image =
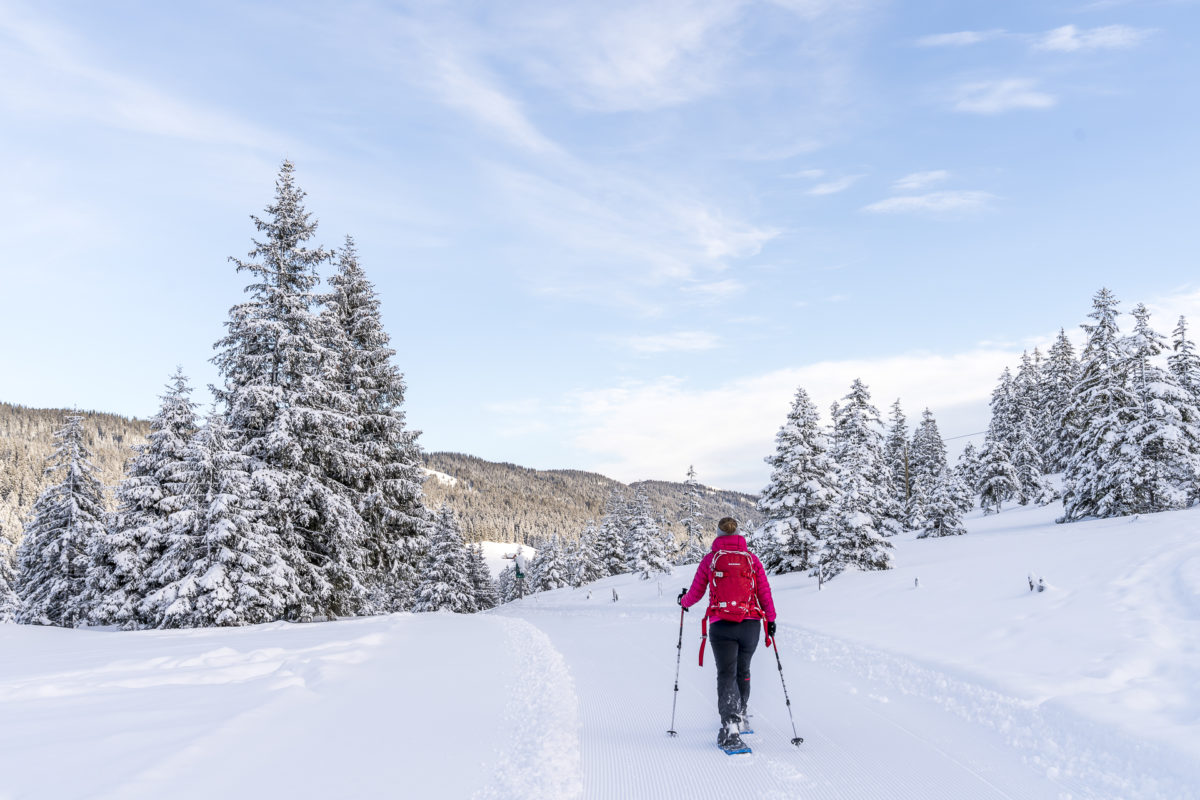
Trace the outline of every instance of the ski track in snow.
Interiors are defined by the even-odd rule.
[[[755,751],[749,756],[726,756],[716,747],[715,674],[709,653],[705,670],[697,669],[696,620],[689,615],[676,724],[678,739],[667,738],[676,642],[663,640],[677,632],[664,615],[565,612],[531,613],[528,606],[521,615],[551,634],[575,671],[588,677],[577,681],[583,725],[583,777],[585,798],[690,797],[820,798],[910,798],[957,800],[988,798],[1072,797],[1039,774],[1031,773],[1006,790],[1000,786],[1004,776],[984,774],[998,763],[1020,766],[1019,761],[987,747],[979,768],[970,765],[971,755],[953,755],[954,741],[935,742],[893,721],[877,708],[885,704],[856,690],[845,692],[845,676],[824,668],[819,678],[792,652],[789,690],[797,713],[798,732],[807,740],[797,748],[789,744],[792,735],[772,653],[761,647],[755,657],[753,706],[756,733],[746,738]],[[671,669],[644,670],[640,667],[649,653],[658,653]],[[934,729],[942,733],[946,725],[940,720]],[[813,686],[823,695],[812,699]],[[929,724],[926,714],[915,722]]]
[[[506,640],[510,653],[515,653],[517,674],[521,676],[536,676],[536,680],[518,680],[509,688],[506,717],[512,732],[510,741],[497,753],[492,782],[473,796],[473,800],[525,799],[530,800],[572,800],[582,795],[579,718],[573,682],[563,657],[543,632],[523,620],[496,616],[506,628]]]

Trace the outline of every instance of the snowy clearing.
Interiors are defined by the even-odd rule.
[[[1200,798],[1200,537],[1196,510],[1057,526],[1049,509],[1010,509],[996,517],[968,519],[971,536],[941,540],[897,539],[894,571],[844,574],[819,592],[811,579],[790,575],[773,579],[781,622],[779,650],[803,745],[795,749],[773,654],[760,648],[754,662],[752,755],[732,759],[717,751],[713,664],[698,668],[699,616],[686,614],[675,739],[668,738],[679,618],[673,599],[692,574],[686,567],[659,582],[617,576],[587,587],[543,593],[479,616],[404,615],[311,625],[276,624],[232,630],[113,632],[0,626],[0,709],[0,794],[2,798],[296,797],[585,798],[738,797],[779,798]],[[1030,573],[1049,585],[1043,594],[1027,590]]]

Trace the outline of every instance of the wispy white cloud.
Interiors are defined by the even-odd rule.
[[[0,93],[0,104],[20,113],[59,118],[81,118],[104,126],[156,137],[164,137],[210,145],[230,145],[242,148],[296,154],[300,148],[281,135],[225,111],[186,99],[152,83],[103,65],[88,55],[88,47],[69,32],[26,13],[18,6],[6,6],[0,16]]]
[[[639,353],[648,354],[655,354],[671,352],[690,352],[712,350],[720,345],[720,337],[708,331],[678,331],[665,334],[625,337],[620,340],[621,344]]]
[[[893,185],[894,190],[900,192],[913,192],[920,191],[936,184],[949,180],[950,174],[948,170],[931,170],[911,173],[895,181]]]
[[[1047,109],[1056,105],[1057,99],[1054,95],[1038,90],[1036,80],[1012,78],[999,80],[967,83],[961,86],[954,92],[953,101],[955,110],[972,113],[987,114],[997,114],[1012,110],[1029,109]]]
[[[1036,38],[1034,45],[1035,49],[1062,52],[1074,52],[1105,49],[1126,49],[1138,46],[1152,34],[1152,30],[1122,25],[1113,25],[1082,29],[1070,24],[1049,31]]]
[[[864,177],[866,175],[859,174],[846,176],[835,180],[818,184],[807,191],[807,194],[815,196],[821,196],[839,193],[849,188]]]
[[[816,180],[821,178],[825,175],[825,171],[821,169],[805,169],[784,175],[784,177],[791,178],[798,178],[812,180]]]
[[[751,491],[759,491],[768,476],[761,460],[772,451],[774,434],[783,421],[797,385],[805,388],[821,410],[843,395],[856,377],[869,385],[877,406],[883,407],[899,396],[906,409],[932,408],[946,437],[978,431],[987,425],[987,401],[999,373],[1019,360],[1019,350],[978,349],[943,355],[917,353],[874,359],[828,361],[747,376],[731,376],[700,388],[673,377],[572,393],[567,404],[576,429],[574,444],[592,457],[590,467],[623,480],[674,476],[692,462],[706,484]]]
[[[515,13],[506,14],[493,38],[538,81],[560,91],[579,107],[605,111],[645,110],[683,104],[722,89],[726,79],[726,68],[740,43],[738,25],[747,3],[716,0],[666,0],[652,4],[631,0],[615,0],[600,4],[563,4],[550,9],[519,4]]]
[[[683,292],[701,303],[713,303],[722,301],[746,292],[746,285],[735,279],[727,279],[725,280],[702,283],[683,287]]]
[[[985,207],[995,197],[991,193],[980,191],[963,190],[959,191],[941,191],[918,195],[907,195],[891,197],[865,206],[864,211],[875,213],[957,213],[977,211]]]
[[[929,35],[917,39],[916,44],[922,47],[958,47],[967,46],[1003,36],[1006,32],[1001,29],[985,31],[961,31],[949,33]]]

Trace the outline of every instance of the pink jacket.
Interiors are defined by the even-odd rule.
[[[711,563],[716,552],[720,550],[735,550],[749,553],[744,537],[735,534],[718,536],[713,543],[710,553],[706,554],[699,564],[690,589],[680,601],[682,606],[686,608],[696,604],[704,597],[711,579]],[[765,614],[767,621],[775,621],[776,615],[769,584],[765,571],[757,557],[749,554],[754,565],[758,604]],[[747,618],[756,620],[761,618],[757,611],[753,611]],[[717,619],[714,615],[709,619]]]

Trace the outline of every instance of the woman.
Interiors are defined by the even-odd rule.
[[[699,602],[711,587],[710,601],[703,624],[717,667],[717,696],[721,725],[717,743],[727,751],[744,748],[740,735],[745,725],[747,704],[750,693],[750,662],[759,640],[760,627],[766,628],[769,643],[775,632],[776,615],[766,574],[758,558],[748,551],[744,537],[737,534],[738,521],[727,516],[718,523],[719,534],[714,540],[710,551],[700,562],[690,589],[680,592],[678,602],[685,610]]]

